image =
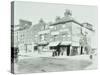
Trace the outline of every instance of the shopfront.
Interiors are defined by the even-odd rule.
[[[71,53],[71,42],[69,41],[63,41],[63,43],[62,41],[60,45],[61,55],[64,55],[69,56]]]
[[[80,46],[78,42],[72,42],[72,49],[71,54],[72,56],[76,55],[80,55],[81,51]]]

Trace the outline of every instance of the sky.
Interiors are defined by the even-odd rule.
[[[96,6],[92,6],[78,5],[61,4],[49,3],[43,3],[31,2],[15,1],[14,12],[14,21],[15,25],[18,25],[19,23],[19,19],[22,19],[31,21],[33,25],[39,22],[40,18],[43,18],[44,21],[47,22],[47,23],[52,21],[53,23],[55,20],[56,16],[58,16],[63,17],[64,15],[65,10],[68,9],[72,11],[72,17],[77,21],[81,23],[86,22],[88,22],[94,25],[95,26],[97,26],[97,16],[98,18],[97,13],[97,8]]]

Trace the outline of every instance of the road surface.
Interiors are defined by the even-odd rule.
[[[77,70],[82,70],[86,68],[87,67],[92,64],[92,62],[87,60],[79,60],[67,58],[56,58],[42,57],[38,57],[36,58],[30,58],[21,60],[16,64],[15,65],[15,73],[26,73],[41,72],[47,72],[62,71]]]

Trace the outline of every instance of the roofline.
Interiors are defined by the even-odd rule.
[[[67,20],[69,21],[65,21],[56,23],[51,24],[50,26],[58,25],[59,24],[63,24],[71,22],[75,23],[81,26],[82,27],[83,27],[85,26],[84,25],[74,20]],[[91,31],[95,31],[95,30],[87,28],[87,27],[84,28],[86,28]]]
[[[84,25],[74,20],[72,21],[75,23],[76,23],[81,26],[83,27],[85,26]],[[86,26],[85,28],[87,29],[94,32],[95,30],[87,28]]]
[[[73,20],[69,20],[67,21],[57,22],[50,25],[51,26],[59,24],[64,24],[70,22],[74,21]]]

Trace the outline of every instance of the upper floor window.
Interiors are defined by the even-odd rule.
[[[45,40],[45,36],[44,35],[40,35],[40,41],[44,41]]]
[[[57,39],[57,35],[54,35],[54,41],[58,40]]]
[[[65,28],[66,27],[65,23],[63,26],[62,24],[62,28]]]
[[[50,29],[53,29],[55,27],[53,26],[49,26]]]
[[[45,29],[45,25],[42,25],[41,30],[44,30]]]
[[[54,26],[54,30],[57,30],[57,26]]]
[[[47,25],[45,25],[45,29],[48,29],[50,27]]]
[[[64,41],[66,37],[66,35],[64,33],[62,36],[62,40]]]
[[[71,36],[72,35],[68,34],[67,37],[71,38]]]

